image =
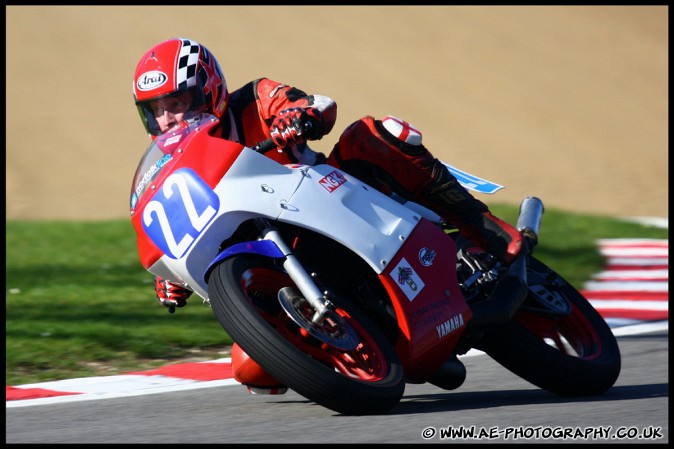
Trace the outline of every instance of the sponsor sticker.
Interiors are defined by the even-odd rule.
[[[319,180],[320,185],[330,192],[334,191],[347,181],[343,174],[335,170]]]
[[[405,258],[402,258],[400,262],[396,265],[390,273],[390,275],[396,282],[407,297],[411,303],[424,287],[424,283]]]
[[[428,267],[432,265],[435,258],[437,254],[436,251],[426,247],[423,247],[419,252],[419,262],[424,266]]]
[[[148,91],[159,87],[166,83],[168,79],[167,75],[160,71],[150,71],[146,72],[138,78],[137,86],[140,91]]]
[[[436,330],[438,335],[438,339],[441,339],[445,337],[454,332],[465,324],[463,314],[459,313],[460,314],[454,316],[440,324],[436,326]]]

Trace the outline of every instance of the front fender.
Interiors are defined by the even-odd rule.
[[[211,273],[215,266],[225,260],[231,257],[239,254],[248,253],[256,254],[275,259],[284,258],[285,256],[276,244],[270,240],[257,240],[255,241],[250,241],[237,243],[225,249],[218,254],[208,266],[204,274],[204,279],[207,284]]]

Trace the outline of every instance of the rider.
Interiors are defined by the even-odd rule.
[[[310,149],[305,140],[318,140],[331,131],[336,120],[337,105],[331,98],[321,95],[309,95],[294,87],[264,78],[254,80],[230,93],[217,59],[202,45],[190,39],[171,38],[152,47],[143,55],[136,67],[133,87],[134,97],[142,122],[152,139],[165,132],[180,121],[200,113],[209,113],[221,120],[213,134],[249,146],[272,137],[277,148],[265,155],[283,164],[296,163],[312,165],[325,162],[337,167],[388,194],[395,193],[407,199],[426,206],[457,227],[458,231],[506,263],[512,262],[522,247],[522,235],[514,227],[491,214],[487,206],[469,193],[437,158],[431,154],[422,143],[421,133],[410,124],[389,115],[381,120],[366,116],[349,125],[342,134],[328,158]],[[156,276],[155,287],[160,304],[170,308],[183,307],[192,292],[183,286]],[[310,128],[301,130],[297,123],[311,123]]]

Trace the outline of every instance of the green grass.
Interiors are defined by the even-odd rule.
[[[200,298],[194,296],[190,305],[171,314],[155,300],[152,276],[141,267],[135,244],[135,234],[129,220],[107,222],[7,222],[6,315],[6,385],[13,385],[75,377],[114,374],[159,366],[170,361],[198,355],[197,350],[215,355],[231,343],[209,308],[203,306]]]
[[[19,385],[50,380],[99,375],[109,375],[147,369],[191,357],[218,358],[231,342],[209,308],[203,306],[200,298],[193,296],[188,307],[179,309],[172,315],[159,305],[154,295],[153,278],[139,263],[133,228],[128,220],[104,222],[29,222],[7,221],[6,227],[6,385]],[[579,288],[591,275],[602,268],[603,260],[597,251],[596,240],[600,238],[668,238],[668,230],[646,227],[609,218],[546,210],[542,223],[537,256]],[[491,205],[493,213],[512,223],[516,222],[517,208],[505,205]]]

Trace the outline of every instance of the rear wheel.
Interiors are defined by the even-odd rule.
[[[528,276],[530,283],[529,296],[521,310],[517,312],[512,321],[500,329],[487,332],[478,346],[505,368],[540,388],[562,396],[585,396],[602,394],[613,386],[619,375],[621,367],[621,358],[616,338],[603,318],[577,290],[542,262],[530,256]],[[545,313],[545,308],[535,307],[542,300],[563,308],[565,313]]]
[[[281,290],[298,292],[285,272],[270,259],[244,253],[226,260],[213,270],[209,282],[209,298],[216,316],[227,333],[259,364],[271,375],[301,395],[325,407],[343,414],[359,415],[384,413],[396,406],[404,393],[405,383],[403,368],[392,344],[368,318],[346,300],[334,299],[336,317],[308,330],[297,325],[279,304],[278,295]],[[346,347],[340,348],[326,342],[337,336],[347,334],[354,340],[353,348]],[[311,318],[313,311],[306,307],[307,318]],[[348,332],[339,327],[349,327]],[[301,313],[302,306],[295,309]]]

